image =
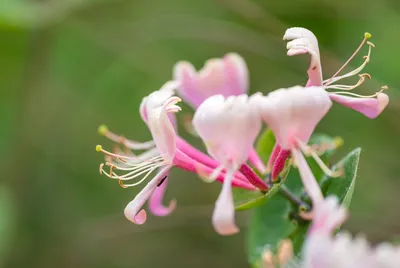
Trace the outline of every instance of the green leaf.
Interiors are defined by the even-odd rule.
[[[261,158],[265,163],[267,162],[276,142],[275,139],[273,132],[269,129],[266,129],[260,137],[257,142],[256,146],[256,150],[259,155]]]
[[[351,201],[355,186],[360,154],[361,152],[361,148],[357,148],[351,152],[334,166],[333,166],[332,170],[337,170],[340,168],[344,168],[344,177],[332,178],[325,176],[321,183],[321,187],[325,196],[333,195],[337,196],[339,200],[344,206],[349,207]]]
[[[288,220],[287,216],[290,210],[289,204],[281,195],[274,195],[274,197],[270,199],[261,206],[255,209],[251,219],[247,235],[248,243],[248,259],[251,264],[259,268],[259,262],[264,251],[270,249],[268,250],[274,251],[279,241],[286,237],[295,230],[295,226]]]

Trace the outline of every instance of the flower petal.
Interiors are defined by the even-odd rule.
[[[171,200],[167,208],[165,205],[164,207],[163,203],[163,199],[167,186],[168,182],[168,178],[166,178],[154,191],[150,197],[149,201],[148,202],[149,209],[152,213],[153,214],[157,216],[166,216],[170,214],[176,207],[176,201],[175,199]],[[168,177],[168,174],[164,175]]]
[[[273,91],[258,101],[257,106],[259,107],[262,118],[274,133],[278,144],[284,149],[290,150],[296,138],[307,143],[316,126],[329,110],[332,104],[328,94],[323,87],[310,87],[306,88],[299,86],[295,86],[290,88],[284,88]]]
[[[248,92],[248,72],[247,67],[242,57],[235,53],[229,53],[221,59],[211,59],[207,61],[202,69],[197,72],[191,63],[184,61],[178,62],[174,67],[173,75],[175,80],[180,82],[182,86],[178,87],[178,92],[181,97],[195,108],[199,106],[204,100],[211,96],[220,94],[226,97],[234,95],[239,95]]]
[[[235,223],[235,210],[232,193],[231,184],[233,178],[234,170],[228,170],[223,184],[221,192],[216,202],[215,207],[212,218],[212,221],[215,231],[221,235],[232,235],[240,231],[239,230]]]
[[[323,201],[323,195],[319,185],[307,163],[307,162],[300,149],[294,148],[296,149],[292,149],[292,155],[296,165],[298,167],[299,171],[305,190],[310,197],[313,203],[313,206],[317,206],[319,203]]]
[[[311,57],[310,65],[307,72],[309,77],[309,79],[306,86],[322,86],[323,80],[319,49],[318,45],[318,41],[315,35],[309,30],[304,28],[298,27],[294,27],[286,30],[283,39],[286,40],[293,40],[288,42],[287,47],[288,51],[286,55],[291,56],[309,53]]]
[[[338,94],[330,93],[329,95],[332,100],[343,105],[361,113],[368,117],[372,119],[376,118],[386,107],[389,101],[389,96],[384,93],[378,93],[377,98],[358,98],[340,95]]]
[[[253,147],[254,142],[261,128],[261,122],[259,113],[257,107],[251,104],[251,99],[247,95],[231,96],[227,98],[221,95],[216,95],[209,98],[199,106],[193,118],[193,125],[196,131],[204,142],[210,155],[222,164],[226,165],[229,161],[238,166],[246,162]],[[229,139],[227,139],[226,133],[229,133]]]
[[[147,215],[145,210],[141,209],[150,196],[156,188],[158,184],[161,180],[167,173],[172,166],[166,166],[160,170],[158,174],[146,185],[126,207],[124,211],[125,217],[132,222],[139,225],[145,223]]]
[[[255,149],[253,148],[250,152],[249,156],[249,160],[256,169],[262,174],[264,174],[266,172],[266,168],[262,160]]]
[[[158,150],[165,160],[172,162],[175,154],[176,148],[176,139],[177,135],[174,128],[169,116],[168,109],[172,112],[178,111],[180,108],[174,104],[181,100],[177,97],[171,97],[165,102],[163,106],[152,110],[148,112],[148,125],[150,129],[153,139]]]
[[[331,235],[347,218],[347,211],[339,202],[338,198],[335,196],[329,196],[322,202],[318,203],[313,206],[313,219],[312,224],[310,229],[310,233],[317,232],[327,235]]]

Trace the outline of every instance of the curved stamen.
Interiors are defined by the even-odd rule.
[[[311,156],[317,163],[325,174],[330,177],[339,177],[343,175],[343,170],[333,171],[325,164],[314,150],[310,147],[298,139],[296,139],[297,143],[297,144],[303,153],[307,156]]]
[[[388,88],[387,86],[382,86],[380,91],[379,91],[372,95],[362,95],[350,92],[345,92],[341,91],[335,92],[329,92],[329,93],[341,95],[347,95],[362,98],[373,98],[377,96],[385,90],[389,89]]]
[[[124,185],[123,180],[119,180],[119,182],[120,186],[124,188],[133,187],[138,185],[145,181],[151,173],[159,167],[160,166],[157,166],[150,170],[149,171],[141,180],[135,183],[131,184],[125,184]]]
[[[161,161],[163,162],[153,163],[152,163],[146,166],[139,168],[128,173],[123,175],[119,175],[113,171],[115,167],[116,166],[110,166],[110,171],[112,171],[112,176],[108,176],[109,178],[123,180],[130,180],[135,178],[145,173],[149,170],[154,169],[152,168],[157,167],[165,165],[168,162],[164,161]],[[111,173],[110,174],[107,175],[110,175]]]
[[[343,78],[352,76],[359,73],[365,66],[369,61],[370,58],[371,48],[374,47],[374,44],[370,42],[367,42],[367,39],[371,38],[371,34],[365,32],[364,37],[364,38],[359,46],[356,50],[346,62],[339,69],[330,79],[324,81],[323,85],[329,85],[334,82],[343,79]],[[366,59],[365,60],[361,66],[353,71],[339,77],[336,77],[351,61],[354,58],[364,45],[366,42],[369,46],[369,48],[368,55],[364,57]]]
[[[365,74],[359,74],[360,79],[359,79],[357,83],[353,85],[339,85],[337,84],[325,86],[325,89],[332,89],[347,90],[351,90],[356,88],[362,84],[364,83],[366,78],[371,79],[371,75],[367,73],[363,73]]]
[[[117,142],[115,143],[121,144],[130,149],[135,150],[140,150],[149,149],[155,146],[154,142],[153,140],[145,142],[138,142],[131,140],[125,138],[124,136],[118,135],[110,131],[106,125],[100,125],[98,129],[98,133],[101,135],[106,137],[112,141]]]

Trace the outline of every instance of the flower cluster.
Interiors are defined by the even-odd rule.
[[[359,236],[353,239],[349,233],[343,231],[334,236],[333,234],[347,218],[347,211],[338,203],[338,199],[334,196],[329,196],[322,202],[317,204],[314,208],[313,214],[313,219],[303,250],[302,255],[300,260],[293,255],[293,247],[290,240],[285,240],[281,242],[276,256],[273,255],[271,251],[267,251],[263,254],[262,267],[267,268],[283,267],[288,268],[351,268],[357,267],[370,268],[393,268],[400,267],[400,246],[394,246],[387,243],[381,243],[373,248],[363,236]]]
[[[99,128],[100,133],[121,146],[110,152],[97,145],[96,150],[105,153],[106,160],[100,166],[100,173],[118,181],[122,187],[136,186],[148,181],[146,185],[140,192],[125,208],[125,216],[131,221],[137,224],[143,224],[146,220],[147,215],[143,207],[147,200],[151,213],[160,216],[168,215],[176,206],[176,201],[172,200],[167,207],[162,202],[171,167],[177,167],[197,174],[206,181],[218,181],[222,183],[222,189],[216,202],[212,218],[213,227],[220,235],[231,235],[239,231],[235,223],[235,211],[232,191],[232,187],[237,187],[251,191],[267,192],[275,182],[279,181],[279,176],[289,158],[299,170],[304,187],[312,202],[314,220],[316,225],[319,218],[324,222],[325,217],[319,216],[320,208],[331,201],[325,199],[304,155],[313,157],[327,175],[333,177],[340,176],[342,172],[330,170],[319,157],[317,152],[307,144],[315,128],[331,108],[333,101],[357,111],[371,118],[377,117],[384,109],[388,103],[388,96],[382,90],[368,97],[349,92],[362,84],[369,75],[360,73],[369,61],[373,44],[368,41],[370,35],[366,34],[360,46],[342,68],[326,81],[322,79],[322,70],[317,39],[311,31],[303,28],[289,28],[284,35],[284,40],[290,40],[287,45],[289,56],[307,53],[311,55],[311,59],[306,86],[296,86],[274,90],[267,95],[260,93],[248,95],[249,87],[248,69],[245,62],[238,54],[230,53],[219,59],[209,59],[199,72],[189,62],[178,62],[173,69],[173,79],[143,99],[140,108],[140,114],[152,136],[152,140],[147,142],[136,142],[115,134],[104,125]],[[203,141],[207,150],[208,155],[194,147],[178,134],[175,114],[182,109],[177,104],[183,100],[196,110],[191,123],[195,132]],[[272,130],[276,138],[276,144],[266,166],[254,149],[254,144],[264,124]],[[361,66],[350,72],[339,76],[340,72],[366,43],[369,47],[367,56]],[[359,76],[359,81],[354,85],[343,85],[336,82],[352,76]],[[332,224],[333,228],[339,219],[334,219]],[[156,175],[148,179],[155,171]],[[314,244],[309,242],[310,247]]]

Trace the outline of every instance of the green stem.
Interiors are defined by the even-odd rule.
[[[284,197],[292,204],[297,207],[301,207],[302,206],[306,208],[310,207],[298,197],[291,192],[283,183],[279,188],[279,193]]]

